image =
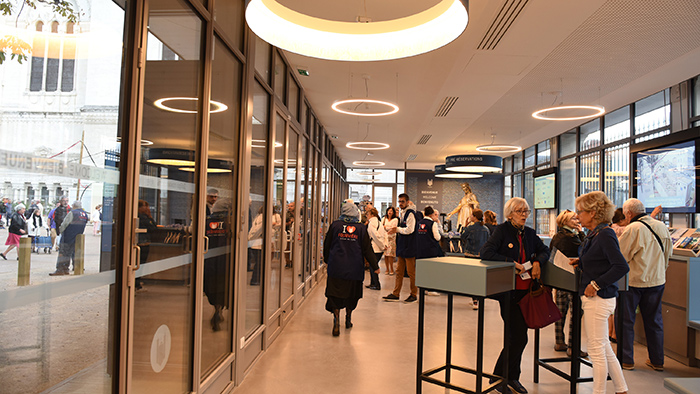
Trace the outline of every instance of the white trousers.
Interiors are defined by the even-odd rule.
[[[590,359],[593,365],[593,394],[606,394],[606,381],[609,373],[613,382],[616,393],[626,392],[628,388],[619,363],[609,341],[608,332],[608,317],[613,314],[616,303],[616,298],[602,298],[597,296],[591,297],[581,296],[583,313],[583,324],[586,331],[587,339],[587,347]]]

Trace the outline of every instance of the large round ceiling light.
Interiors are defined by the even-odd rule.
[[[348,142],[346,145],[347,148],[361,150],[380,150],[387,149],[391,146],[385,143],[377,142],[362,141],[360,142]]]
[[[249,0],[246,10],[246,21],[255,34],[270,44],[297,54],[322,59],[348,61],[374,61],[404,58],[428,52],[448,44],[461,35],[468,23],[467,0],[442,0],[431,8],[413,15],[393,20],[363,23],[334,21],[314,17],[297,12],[282,5],[276,0]]]
[[[357,99],[348,99],[337,101],[332,104],[332,109],[341,113],[351,115],[373,117],[390,115],[399,112],[399,107],[395,104],[390,102],[379,100],[363,98],[359,98]],[[385,106],[389,110],[382,112],[370,112],[357,110],[361,108],[370,109],[377,106]],[[346,104],[357,104],[350,108],[342,108],[342,106]]]
[[[163,110],[171,112],[193,114],[198,112],[195,110],[176,108],[165,104],[166,102],[179,101],[198,101],[198,98],[194,97],[167,97],[156,100],[153,104],[157,107]],[[210,111],[211,114],[215,113],[222,112],[228,109],[228,106],[220,102],[210,100],[210,105],[213,107]]]
[[[504,144],[500,144],[496,145],[492,144],[490,145],[481,145],[476,147],[476,150],[480,152],[491,153],[511,153],[520,151],[522,148],[521,146]]]
[[[386,163],[385,162],[377,161],[364,160],[360,160],[358,161],[354,161],[352,164],[356,166],[371,167],[377,167],[386,165]]]
[[[605,113],[605,108],[601,106],[583,105],[570,105],[566,106],[559,106],[542,109],[532,113],[532,117],[543,120],[563,121],[574,120],[580,120],[598,117]],[[558,117],[549,115],[550,112],[565,111],[580,111],[578,110],[589,111],[592,113],[575,116],[564,116]]]

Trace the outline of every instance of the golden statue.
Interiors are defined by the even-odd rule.
[[[458,213],[457,223],[458,221],[458,229],[463,228],[469,225],[471,214],[474,209],[479,209],[480,207],[479,203],[475,195],[472,191],[469,184],[466,182],[461,184],[461,186],[465,194],[460,201],[459,205],[447,215],[446,219],[449,221],[453,214]]]

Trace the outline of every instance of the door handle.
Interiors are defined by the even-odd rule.
[[[204,236],[204,252],[202,253],[206,254],[209,250],[209,238],[208,236]]]

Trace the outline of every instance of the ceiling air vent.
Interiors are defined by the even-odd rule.
[[[447,116],[447,115],[454,105],[458,99],[458,97],[451,97],[447,96],[449,97],[445,97],[442,103],[438,109],[435,115],[435,117],[443,117]]]
[[[405,160],[408,161],[414,161],[417,157],[417,155],[416,154],[412,154]]]
[[[483,37],[477,49],[482,50],[494,50],[500,41],[507,32],[517,18],[528,2],[530,0],[506,0],[499,12],[491,24],[489,28]]]
[[[429,141],[432,136],[433,135],[423,135],[419,140],[417,143],[419,145],[425,145]]]

